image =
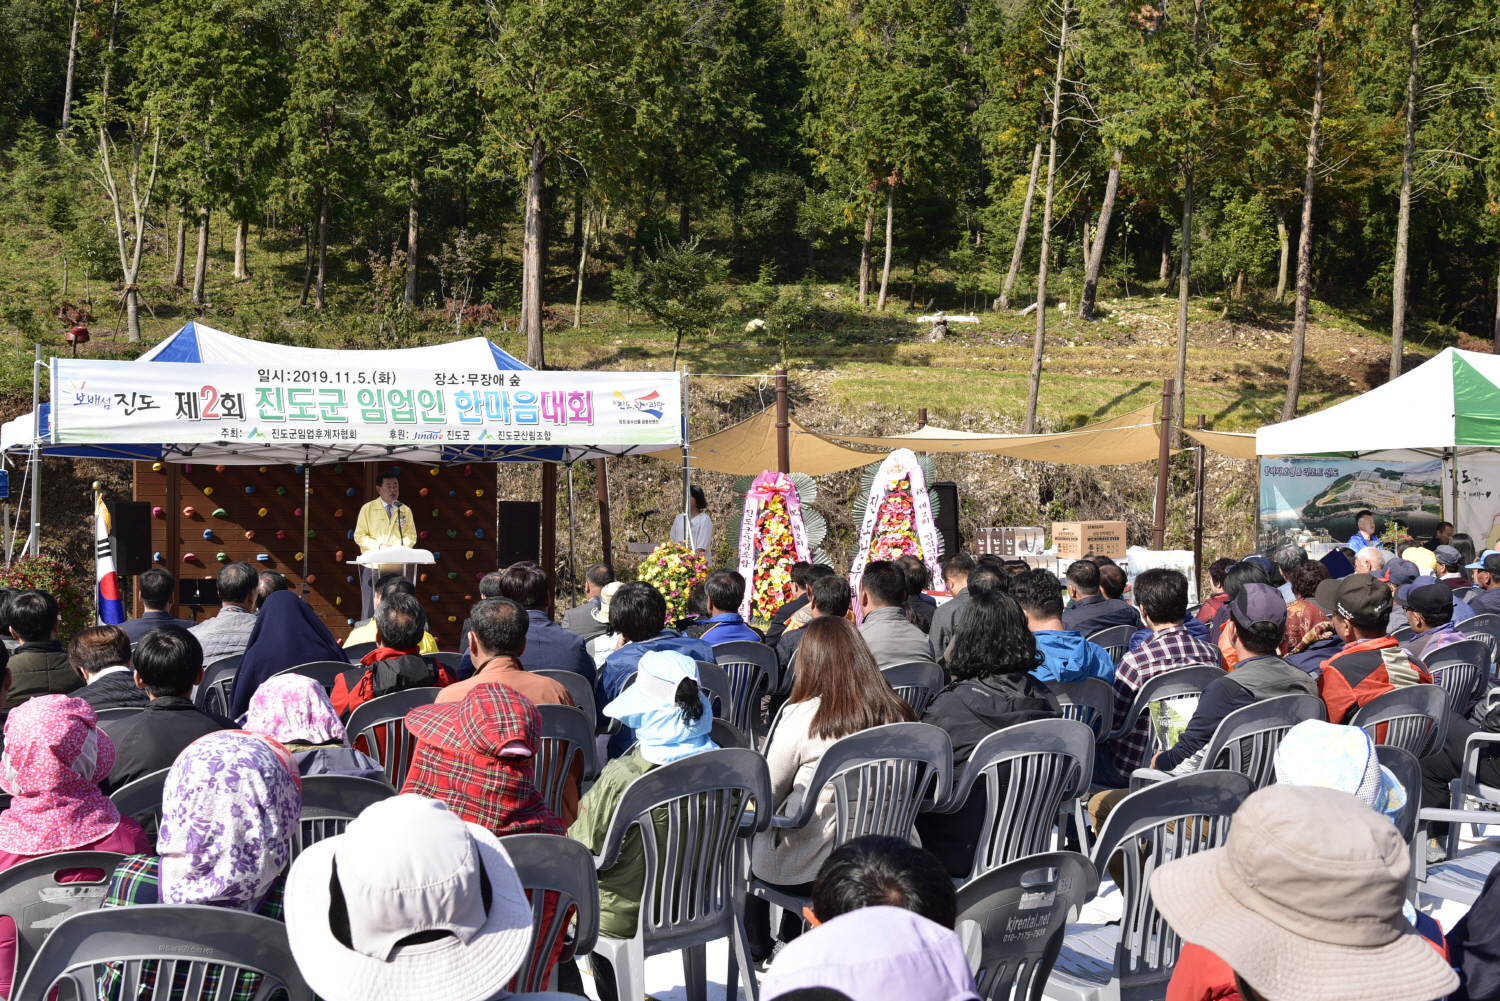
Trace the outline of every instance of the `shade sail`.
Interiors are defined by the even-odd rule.
[[[1233,458],[1254,461],[1257,457],[1256,447],[1257,435],[1253,433],[1236,433],[1184,428],[1183,432],[1212,451]]]
[[[1356,397],[1307,416],[1261,428],[1257,435],[1257,454],[1277,456],[1327,456],[1396,458],[1399,451],[1433,454],[1500,448],[1500,356],[1448,348],[1413,370]]]
[[[690,446],[690,461],[694,468],[740,475],[756,475],[768,469],[778,469],[778,459],[775,408],[768,408],[748,419],[719,432],[694,440]],[[789,450],[791,471],[812,475],[820,475],[864,466],[883,458],[882,454],[846,448],[810,431],[793,418],[789,418]],[[683,461],[681,448],[644,453],[657,458],[677,463]]]
[[[1072,431],[1047,434],[986,434],[949,430],[928,426],[909,434],[879,437],[829,435],[842,441],[891,449],[903,447],[934,453],[984,452],[1016,458],[1065,464],[1112,465],[1156,460],[1159,456],[1157,404],[1152,405]]]

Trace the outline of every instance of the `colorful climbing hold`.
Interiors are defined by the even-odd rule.
[[[311,584],[316,582],[316,574],[309,574],[306,579],[307,583]]]
[[[347,531],[347,538],[352,540],[354,537],[354,531],[351,529]]]
[[[429,490],[426,486],[419,489],[419,496],[424,497],[428,496]]]
[[[215,466],[215,471],[221,474],[225,472],[226,466],[221,464]]]
[[[248,530],[244,532],[245,539],[250,540],[255,537],[255,532],[252,530]]]
[[[189,552],[182,554],[182,562],[187,563],[197,560],[196,554]]]
[[[297,562],[302,562],[305,557],[305,553],[299,552],[294,555],[294,560]]]
[[[286,493],[286,488],[283,486],[278,486],[276,489],[276,493],[280,496],[284,496]]]
[[[457,490],[450,490],[449,493],[450,498],[457,498]]]
[[[439,469],[435,467],[429,470],[429,474],[434,477],[439,475]]]
[[[217,561],[223,563],[228,563],[228,557],[227,553],[223,552],[217,552],[216,557]]]
[[[476,580],[481,580],[487,575],[481,571],[474,574]]]
[[[458,617],[451,615],[446,618],[451,623],[456,622]]]
[[[316,530],[310,529],[307,532],[307,536],[310,538],[315,538],[317,533],[316,534]]]
[[[399,476],[402,471],[402,467],[398,466],[393,466],[391,470],[395,475]]]
[[[346,491],[346,496],[353,498],[352,497],[356,496],[356,490],[353,488],[348,488]]]
[[[466,551],[465,558],[468,559],[472,559],[474,556],[474,551],[470,550]]]
[[[473,509],[466,509],[464,513],[464,517],[473,517],[474,513]]]
[[[435,594],[431,596],[431,601],[436,602],[440,601],[440,596]]]
[[[425,539],[428,537],[428,533],[425,529],[421,531],[419,531],[418,536],[421,539]]]
[[[187,506],[183,508],[183,515],[189,518],[193,517],[195,513],[195,508],[191,506]]]
[[[256,554],[255,559],[259,562],[265,563],[270,562],[271,558],[269,554]]]
[[[339,508],[335,510],[334,515],[335,518],[341,518],[343,515],[343,509]]]
[[[296,465],[294,468],[294,473],[299,475],[303,473],[303,467],[300,465]]]
[[[465,465],[463,469],[463,475],[467,477],[472,475],[473,470],[471,465]]]
[[[346,577],[346,583],[351,583],[351,584],[355,582],[355,578],[352,574]]]
[[[267,508],[261,507],[257,512],[259,517],[263,517],[267,516],[268,512]]]
[[[213,531],[210,529],[205,529],[202,534],[204,539],[212,539],[213,535]]]
[[[259,466],[259,472],[263,474],[267,472],[267,466]]]
[[[342,597],[335,597],[335,605],[341,605],[342,601]]]
[[[205,496],[212,496],[214,492],[214,487],[205,487],[203,491]]]
[[[484,489],[476,489],[475,494],[476,497],[484,497]]]
[[[276,535],[277,539],[283,540],[286,538],[286,534],[284,530],[277,530]]]
[[[343,466],[340,464],[336,464],[334,468],[335,474],[343,474]]]
[[[449,529],[445,531],[449,538],[456,538],[458,532],[454,529]]]
[[[426,582],[428,578],[426,574],[419,574],[419,582]]]
[[[483,529],[475,529],[475,537],[478,539],[482,539],[486,536]]]
[[[183,469],[184,473],[189,474],[193,472],[194,467],[192,463],[184,464]]]
[[[152,510],[153,517],[161,519],[165,516],[164,508],[160,506],[155,506]]]
[[[432,510],[432,517],[436,518],[440,517],[440,511],[437,507]]]
[[[220,507],[215,509],[212,513],[212,516],[216,518],[224,518],[228,517],[228,511],[224,508]]]
[[[449,572],[447,576],[450,579],[457,579],[457,572]]]
[[[340,550],[335,552],[335,560],[340,563],[344,561],[344,551]]]
[[[152,464],[152,470],[155,472],[163,472],[163,464],[160,462],[156,462]]]
[[[256,487],[253,485],[248,485],[244,488],[246,494],[251,494],[255,493]]]
[[[441,553],[439,552],[433,551],[432,554],[434,561],[441,559]]]
[[[300,507],[296,507],[298,508],[294,508],[293,515],[295,517],[302,517],[303,513],[303,509]]]

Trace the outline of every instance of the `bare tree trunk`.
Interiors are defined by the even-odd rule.
[[[304,307],[308,304],[314,278],[315,268],[315,257],[313,249],[315,234],[310,230],[304,234],[304,281],[299,298],[299,306]]]
[[[1176,360],[1173,410],[1174,418],[1174,432],[1180,431],[1185,401],[1186,366],[1188,346],[1188,318],[1191,266],[1191,244],[1194,192],[1194,179],[1193,168],[1189,165],[1184,168],[1184,200],[1181,229],[1182,237],[1180,251]]]
[[[888,182],[889,186],[887,198],[885,232],[885,254],[877,310],[883,311],[886,304],[893,252],[894,195],[898,175],[893,171]]]
[[[1276,298],[1278,302],[1284,301],[1288,278],[1290,251],[1289,230],[1286,220],[1286,209],[1278,203],[1275,207],[1278,235],[1280,247],[1278,281],[1276,293]]]
[[[575,189],[572,236],[573,240],[573,256],[576,258],[580,256],[583,250],[583,229],[585,225],[584,216],[584,195],[583,186],[580,182]]]
[[[1087,262],[1085,287],[1080,305],[1080,317],[1088,321],[1093,317],[1099,277],[1101,272],[1105,246],[1119,183],[1123,154],[1121,149],[1116,149],[1109,173],[1092,249]]]
[[[172,283],[175,287],[181,289],[184,285],[185,263],[186,215],[186,206],[179,206],[176,231],[176,241],[173,264]]]
[[[138,279],[152,199],[158,171],[160,144],[160,130],[153,131],[149,176],[142,178],[142,159],[147,131],[152,128],[147,118],[130,132],[130,156],[123,175],[129,192],[121,192],[111,154],[111,143],[103,126],[99,127],[100,178],[111,205],[122,277],[122,299],[127,319],[127,340],[134,343],[140,340]],[[124,200],[129,195],[128,217]]]
[[[683,243],[687,242],[690,237],[690,208],[686,201],[679,204],[679,241]]]
[[[326,305],[327,245],[330,195],[328,187],[325,183],[320,188],[316,277],[315,292],[315,308],[321,312]]]
[[[235,279],[242,280],[249,277],[246,259],[248,238],[248,220],[241,219],[236,221],[234,241],[234,252],[235,256],[234,275]]]
[[[999,298],[999,309],[1010,309],[1010,297],[1017,279],[1021,262],[1023,257],[1038,180],[1043,145],[1040,141],[1035,144],[1026,195],[1024,200],[1012,257],[1009,270]]]
[[[574,329],[581,329],[581,310],[587,258],[590,220],[585,216],[582,223],[583,227],[579,244],[579,258],[575,304]],[[575,214],[575,227],[578,223],[578,216]]]
[[[860,276],[859,305],[863,308],[867,303],[870,279],[871,251],[872,245],[875,208],[872,202],[868,208],[864,229],[860,265]]]
[[[523,253],[523,295],[521,325],[527,336],[527,364],[537,370],[545,367],[542,323],[543,299],[542,251],[544,238],[543,204],[545,181],[546,149],[542,138],[535,137],[532,144],[526,205]]]
[[[1312,219],[1323,103],[1324,56],[1320,38],[1315,66],[1315,86],[1307,154],[1297,266],[1297,296],[1295,308],[1292,351],[1288,380],[1288,391],[1281,417],[1282,421],[1292,420],[1296,415],[1305,350],[1305,338],[1311,290]]]
[[[200,206],[198,211],[199,219],[194,278],[191,295],[191,302],[196,305],[204,304],[209,234],[209,224],[210,214],[207,206]]]
[[[1061,88],[1064,69],[1070,8],[1065,5],[1059,40],[1052,97],[1047,174],[1037,287],[1035,330],[1024,433],[1035,433],[1046,336],[1046,301],[1049,261],[1051,250],[1051,230],[1054,204],[1057,151],[1057,128],[1060,112]]]
[[[1170,278],[1171,272],[1170,231],[1163,235],[1159,275],[1159,280],[1164,288]]]
[[[418,269],[419,251],[419,183],[415,176],[410,179],[410,190],[411,196],[408,209],[407,257],[407,276],[404,301],[407,306],[416,306],[417,302],[419,267]]]
[[[1420,84],[1419,72],[1421,7],[1419,2],[1413,2],[1406,104],[1406,117],[1397,234],[1393,271],[1393,305],[1391,355],[1388,378],[1393,381],[1402,374],[1404,347],[1404,331],[1407,311],[1409,235],[1415,138]]]
[[[78,43],[81,0],[76,0],[72,19],[62,112],[60,134],[65,137],[69,129],[71,118],[71,109]]]

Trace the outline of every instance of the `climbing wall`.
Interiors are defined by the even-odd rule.
[[[303,475],[302,466],[234,466],[136,462],[133,495],[153,506],[153,563],[181,577],[213,577],[225,563],[241,560],[285,574],[295,591],[303,588]],[[418,547],[432,550],[438,562],[422,570],[416,593],[427,611],[429,627],[443,649],[455,649],[469,605],[478,598],[477,580],[496,567],[495,473],[490,465],[426,466],[406,464],[394,467],[402,479],[401,498],[413,511],[419,535]],[[312,466],[308,512],[306,600],[341,641],[361,612],[357,568],[345,564],[359,555],[352,534],[361,505],[375,496],[376,463],[348,463]],[[183,606],[176,614],[192,619],[194,610]],[[200,619],[217,611],[210,608],[199,614]]]

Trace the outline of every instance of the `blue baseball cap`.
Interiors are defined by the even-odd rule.
[[[1482,569],[1494,573],[1500,573],[1500,559],[1496,560],[1493,566],[1487,566],[1486,563],[1493,557],[1500,557],[1500,551],[1493,549],[1486,549],[1476,562],[1466,565],[1466,569]]]

